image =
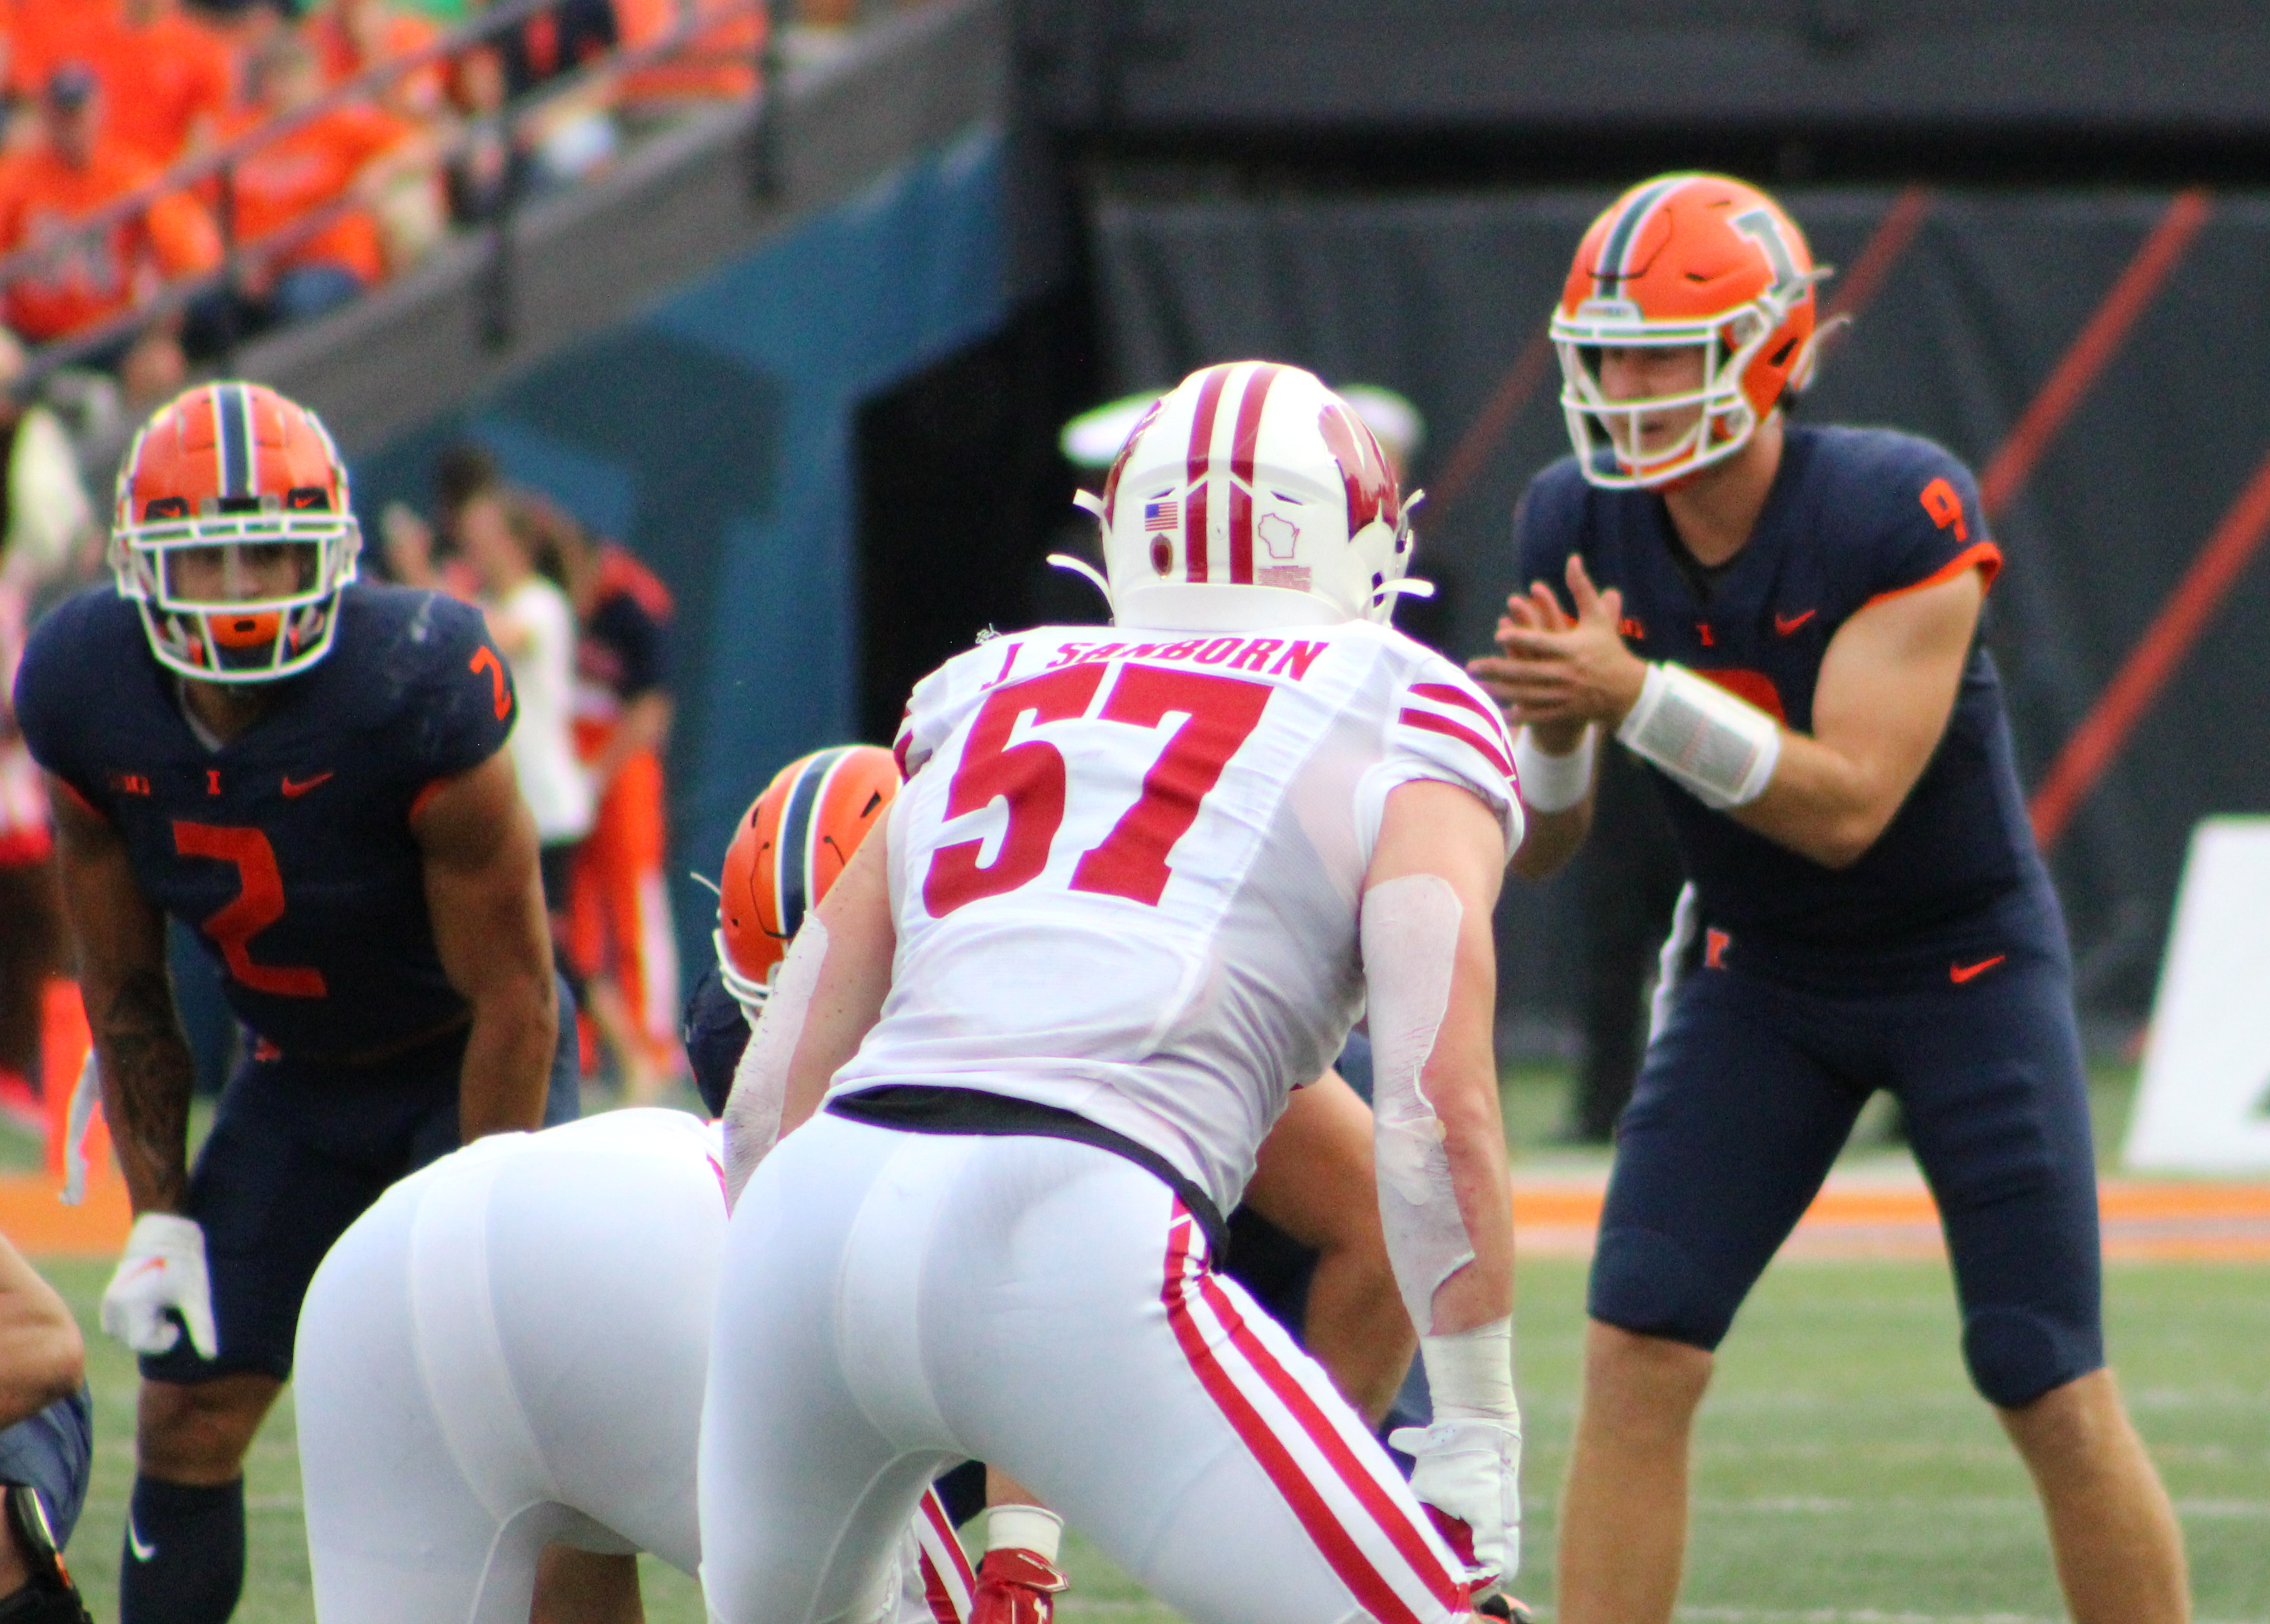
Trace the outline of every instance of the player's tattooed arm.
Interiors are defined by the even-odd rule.
[[[464,1143],[497,1131],[533,1130],[541,1125],[560,1013],[538,862],[538,839],[531,815],[520,797],[509,756],[501,749],[480,765],[447,780],[422,799],[411,825],[424,857],[424,884],[437,953],[446,975],[473,1007],[473,1018],[461,1072],[460,1131]]]
[[[53,793],[63,890],[78,962],[80,984],[100,1063],[105,1110],[135,1212],[179,1212],[186,1197],[188,1116],[195,1066],[175,1010],[167,967],[163,916],[136,883],[124,844],[109,823],[58,782]]]

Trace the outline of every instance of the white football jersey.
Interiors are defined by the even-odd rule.
[[[1258,634],[1046,627],[991,640],[951,661],[916,687],[897,747],[910,780],[889,813],[890,889],[897,937],[892,988],[879,1023],[832,1085],[835,1094],[897,1082],[983,1089],[1073,1110],[1162,1154],[1228,1210],[1249,1179],[1255,1153],[1288,1094],[1332,1062],[1362,1004],[1357,907],[1387,793],[1404,782],[1432,778],[1468,789],[1499,816],[1510,853],[1522,833],[1509,734],[1495,706],[1452,664],[1391,629],[1356,622]]]

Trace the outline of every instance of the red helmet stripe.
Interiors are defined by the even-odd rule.
[[[1231,470],[1234,478],[1230,497],[1229,538],[1231,581],[1235,583],[1253,583],[1254,500],[1251,489],[1258,432],[1265,397],[1283,367],[1266,364],[1250,370],[1239,405],[1233,438]]]
[[[1200,388],[1186,461],[1186,479],[1189,489],[1184,527],[1186,580],[1194,582],[1207,582],[1209,558],[1207,481],[1217,414],[1221,393],[1235,367],[1224,364],[1209,369]]]

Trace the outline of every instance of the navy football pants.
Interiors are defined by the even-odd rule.
[[[1899,993],[1799,990],[1731,968],[1696,968],[1684,978],[1622,1119],[1589,1294],[1592,1317],[1624,1329],[1714,1350],[1750,1288],[1815,1196],[1870,1091],[1885,1087],[1901,1101],[1912,1146],[1941,1212],[1962,1314],[1964,1357],[1975,1385],[1992,1404],[2013,1408],[2102,1366],[2101,1275],[2093,1153],[2082,1066],[2062,959],[2014,948],[2003,961],[1962,983],[1914,983]]]

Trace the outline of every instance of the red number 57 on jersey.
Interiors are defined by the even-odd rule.
[[[1080,856],[1070,888],[1156,906],[1171,874],[1169,858],[1234,755],[1257,726],[1272,690],[1268,683],[1137,664],[1121,667],[1099,717],[1154,730],[1169,715],[1183,715],[1144,778],[1141,795],[1102,841]],[[982,839],[947,844],[935,851],[924,886],[924,901],[931,915],[940,918],[968,903],[1016,890],[1043,872],[1065,812],[1069,778],[1062,752],[1042,739],[1010,744],[1020,717],[1030,714],[1036,723],[1086,716],[1110,666],[1096,664],[1067,666],[998,689],[988,698],[976,721],[948,792],[946,816],[951,819],[982,809],[998,798],[1006,802],[1007,824],[991,864],[981,864]]]

